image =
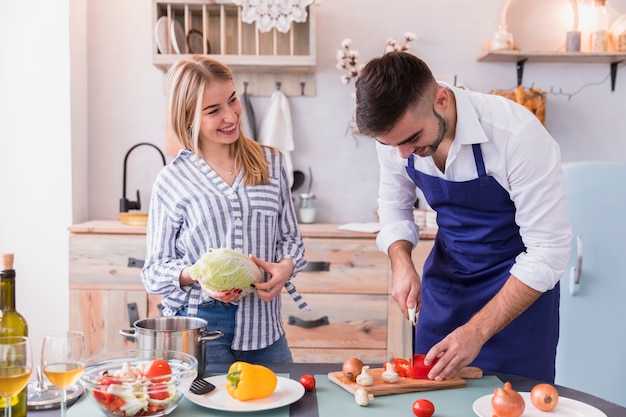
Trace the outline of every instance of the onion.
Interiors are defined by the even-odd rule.
[[[344,376],[351,381],[355,381],[356,377],[361,373],[364,363],[360,359],[356,358],[349,358],[343,363],[342,370]]]
[[[495,417],[519,417],[523,414],[525,407],[525,402],[522,396],[517,391],[513,390],[510,382],[505,382],[504,388],[495,388],[494,393],[491,402],[492,407]]]

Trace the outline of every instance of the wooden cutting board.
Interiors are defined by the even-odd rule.
[[[368,370],[375,380],[372,386],[364,387],[346,378],[341,371],[327,373],[329,380],[353,394],[360,388],[364,389],[375,396],[434,390],[466,387],[466,382],[461,376],[468,378],[478,378],[482,377],[482,371],[478,368],[468,367],[463,369],[459,376],[454,378],[442,381],[437,381],[426,379],[401,378],[395,383],[388,383],[384,382],[381,376],[384,370],[383,368],[376,368]]]

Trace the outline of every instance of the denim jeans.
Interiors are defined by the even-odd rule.
[[[231,345],[234,337],[235,319],[238,307],[237,305],[227,304],[215,300],[199,305],[198,317],[205,319],[208,323],[207,330],[218,330],[224,333],[223,337],[213,340],[205,341],[206,355],[206,364],[215,363],[231,363],[237,361],[243,361],[256,364],[287,363],[294,362],[284,334],[273,344],[265,348],[258,350],[245,351],[232,349]],[[185,307],[178,311],[177,315],[182,316],[187,316],[187,308]]]

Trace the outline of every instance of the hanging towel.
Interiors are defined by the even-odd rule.
[[[245,135],[253,140],[257,141],[258,139],[255,116],[251,101],[246,89],[244,89],[244,92],[240,98],[242,103],[241,124],[242,130]]]
[[[289,103],[287,97],[280,90],[276,90],[271,96],[269,108],[260,128],[258,142],[262,144],[272,146],[278,149],[284,154],[286,162],[286,167],[290,188],[293,184],[293,166],[290,153],[294,150],[293,131]]]

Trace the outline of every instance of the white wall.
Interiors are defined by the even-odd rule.
[[[349,37],[361,55],[361,63],[381,53],[389,37],[401,37],[406,30],[416,33],[418,37],[410,49],[427,61],[438,76],[452,81],[454,75],[473,90],[487,92],[493,89],[507,89],[516,87],[515,63],[477,63],[485,40],[490,39],[497,27],[504,0],[483,0],[480,8],[473,2],[454,0],[427,1],[419,0],[327,0],[317,7],[317,97],[291,97],[292,114],[296,138],[296,149],[293,155],[295,168],[305,171],[311,165],[315,178],[313,190],[318,196],[318,221],[372,221],[376,202],[378,170],[372,141],[366,138],[354,139],[344,133],[353,110],[353,85],[342,85],[339,81],[340,72],[335,68],[335,53],[343,39]],[[89,218],[115,218],[121,193],[122,165],[125,152],[136,142],[149,141],[164,147],[162,73],[151,64],[152,36],[150,0],[90,0],[89,5],[89,137],[90,179]],[[529,64],[525,67],[523,84],[549,90],[572,92],[587,83],[605,80],[601,85],[588,87],[570,99],[555,95],[548,95],[547,126],[560,144],[564,161],[596,159],[626,159],[626,118],[619,117],[617,109],[624,108],[626,100],[626,68],[618,71],[616,92],[611,93],[608,80],[609,64]],[[153,150],[145,147],[135,150],[129,162],[128,198],[134,199],[135,189],[141,189],[144,212],[148,207],[150,187],[160,163]],[[252,97],[253,105],[259,120],[264,116],[268,102],[268,97]],[[626,13],[626,0],[611,0],[610,4],[620,13]]]
[[[67,329],[68,324],[68,250],[67,227],[72,224],[71,178],[72,172],[71,155],[69,1],[56,1],[36,0],[25,2],[11,2],[2,0],[3,23],[0,27],[0,180],[0,253],[14,252],[15,256],[17,310],[25,316],[30,328],[34,357],[38,361],[43,333]]]

